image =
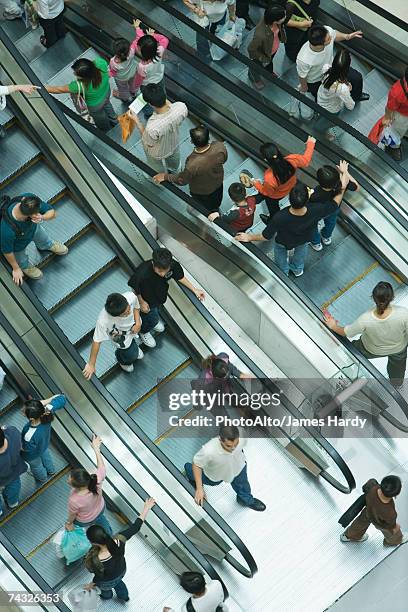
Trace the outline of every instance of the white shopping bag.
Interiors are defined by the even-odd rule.
[[[392,125],[385,127],[381,133],[378,144],[378,147],[383,150],[389,146],[393,148],[397,148],[401,146],[401,141],[400,136],[393,130]]]
[[[235,22],[229,21],[216,32],[216,36],[226,44],[230,46],[234,49],[239,49],[242,43],[243,33],[245,29],[245,19],[237,18]],[[210,49],[211,56],[214,61],[219,61],[229,54],[223,49],[215,44],[211,44]]]
[[[55,534],[52,539],[53,544],[54,543],[56,551],[56,556],[59,558],[64,558],[64,556],[61,545],[63,536],[65,532],[65,528],[63,528],[58,531]]]
[[[82,587],[78,587],[69,592],[68,598],[72,606],[72,612],[96,612],[97,610],[99,599],[100,589],[96,587],[91,590],[87,590]]]
[[[288,112],[290,116],[309,121],[314,118],[314,110],[296,98],[292,96],[290,103]],[[309,91],[301,95],[303,95],[314,102],[315,101],[314,97]],[[298,88],[299,92],[299,86]]]

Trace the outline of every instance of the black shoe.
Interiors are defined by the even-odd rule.
[[[396,148],[386,147],[386,152],[396,161],[401,161],[402,157],[402,152],[401,147]]]
[[[359,100],[358,101],[358,102],[367,101],[370,99],[370,94],[366,93],[362,93],[362,94]]]
[[[270,216],[265,214],[260,214],[260,219],[261,219],[263,223],[268,224],[270,219]]]
[[[241,500],[237,496],[237,502],[241,505],[259,512],[265,511],[266,507],[266,506],[263,502],[258,499],[254,498],[252,503],[250,504],[246,504]]]

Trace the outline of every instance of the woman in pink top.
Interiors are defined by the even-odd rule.
[[[90,474],[82,468],[77,468],[72,470],[68,479],[68,483],[72,488],[68,501],[68,518],[64,528],[69,531],[74,530],[74,524],[78,526],[85,527],[95,524],[102,526],[108,534],[112,534],[112,529],[107,519],[104,514],[105,506],[105,502],[102,493],[102,484],[106,475],[106,470],[100,448],[102,441],[99,436],[93,436],[92,445],[95,453],[97,466],[96,472]]]
[[[164,66],[162,61],[164,52],[169,44],[169,39],[150,28],[147,29],[146,34],[139,26],[141,20],[134,20],[134,26],[136,29],[136,37],[130,48],[136,51],[142,56],[136,72],[135,81],[135,89],[140,88],[142,95],[146,86],[150,84],[158,84],[165,92],[164,81]],[[144,110],[144,114],[147,119],[154,113],[152,108],[149,104]]]

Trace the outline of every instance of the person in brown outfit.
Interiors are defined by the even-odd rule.
[[[396,521],[397,515],[393,498],[400,494],[402,486],[400,478],[394,475],[384,477],[380,484],[374,479],[368,480],[363,487],[363,491],[366,496],[366,506],[355,520],[351,524],[340,537],[341,542],[362,542],[368,539],[366,532],[371,523],[384,535],[383,545],[387,546],[397,546],[407,541],[408,536],[403,536],[399,525]]]
[[[286,9],[278,5],[271,5],[265,9],[264,16],[255,28],[254,36],[248,47],[248,53],[251,60],[256,64],[260,65],[273,74],[273,59],[278,49],[281,42],[286,43],[286,35],[284,23],[287,21]],[[248,72],[248,77],[257,89],[262,89],[265,84],[260,77],[256,70],[251,68]]]
[[[189,185],[191,196],[209,212],[218,212],[223,196],[224,165],[228,158],[228,154],[224,143],[220,141],[209,142],[210,137],[208,128],[204,124],[190,130],[191,141],[195,148],[186,160],[184,169],[176,174],[161,173],[154,176],[153,180],[158,183],[166,181],[179,185]]]

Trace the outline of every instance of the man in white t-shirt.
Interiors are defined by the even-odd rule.
[[[203,574],[193,571],[189,571],[182,574],[180,578],[180,584],[191,596],[187,602],[181,608],[180,612],[228,612],[228,608],[224,603],[224,594],[221,582],[217,580],[212,580],[206,584]],[[164,607],[162,612],[175,612],[174,608]]]
[[[348,34],[337,31],[328,26],[312,26],[309,31],[308,40],[302,47],[297,55],[296,65],[300,83],[300,92],[305,93],[308,91],[316,98],[323,74],[323,67],[327,64],[332,65],[334,54],[334,43],[355,38],[361,38],[363,34],[360,30]],[[351,95],[355,102],[368,100],[370,95],[362,92],[362,74],[350,66],[348,77],[352,85]]]
[[[237,495],[237,503],[257,511],[263,511],[267,508],[262,501],[253,497],[247,474],[246,458],[243,450],[247,442],[246,438],[240,438],[238,427],[222,425],[219,431],[219,436],[210,440],[196,453],[193,459],[193,464],[187,462],[184,467],[188,479],[196,489],[195,500],[198,505],[202,505],[205,498],[203,484],[215,486],[224,481],[230,483]]]
[[[101,342],[109,340],[113,342],[116,348],[116,358],[121,368],[127,372],[132,372],[134,368],[133,362],[143,358],[143,353],[136,341],[141,325],[139,300],[132,291],[122,293],[113,293],[108,296],[104,307],[98,317],[95,327],[90,357],[83,371],[85,378],[89,380],[95,372],[97,358]]]

